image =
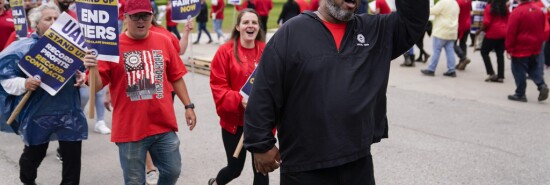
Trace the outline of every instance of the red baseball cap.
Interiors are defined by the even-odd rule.
[[[127,0],[126,2],[125,13],[129,14],[130,15],[144,12],[153,14],[151,5],[150,0]]]

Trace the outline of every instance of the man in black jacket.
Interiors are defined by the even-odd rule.
[[[428,20],[429,8],[429,0],[396,0],[397,12],[387,15],[354,15],[355,11],[359,5],[359,0],[322,0],[318,12],[306,12],[290,20],[281,27],[266,46],[259,66],[245,114],[244,143],[246,149],[254,153],[256,169],[266,174],[281,166],[281,184],[375,184],[370,145],[379,141],[387,136],[386,101],[386,92],[389,75],[390,61],[399,56],[411,47],[423,33]],[[278,132],[280,150],[275,146],[276,140],[272,132],[275,126]]]

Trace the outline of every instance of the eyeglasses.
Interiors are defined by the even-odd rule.
[[[130,19],[133,21],[139,21],[140,19],[144,21],[150,21],[152,17],[152,14],[132,14],[134,15],[129,15]]]

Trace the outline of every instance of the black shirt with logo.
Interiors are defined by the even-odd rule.
[[[338,51],[332,35],[317,15],[311,12],[304,13],[284,24],[268,42],[262,55],[245,115],[244,142],[246,149],[252,152],[263,153],[272,148],[276,141],[272,132],[273,127],[277,128],[282,161],[280,173],[298,172],[339,166],[357,160],[370,154],[370,145],[387,137],[388,127],[386,115],[386,96],[391,60],[399,56],[410,48],[423,33],[428,20],[429,4],[428,0],[396,0],[397,12],[387,15],[356,15],[350,20]]]

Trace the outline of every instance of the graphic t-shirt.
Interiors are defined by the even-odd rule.
[[[146,137],[171,131],[178,131],[170,89],[171,83],[182,78],[187,71],[176,51],[167,37],[156,32],[149,32],[149,34],[145,39],[139,40],[130,39],[126,34],[121,34],[120,39],[120,56],[119,63],[107,62],[100,62],[98,67],[103,85],[109,85],[113,107],[113,117],[111,142],[127,142],[138,141]]]

